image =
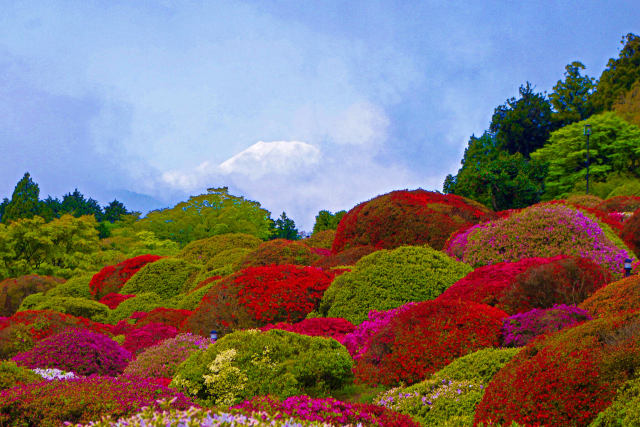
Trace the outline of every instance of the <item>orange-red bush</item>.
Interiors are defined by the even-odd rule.
[[[361,258],[374,252],[379,249],[372,246],[356,246],[326,257],[324,257],[313,263],[313,266],[328,270],[335,267],[355,265]]]
[[[634,252],[636,256],[640,258],[640,207],[633,214],[624,224],[623,228],[620,235],[623,240]]]
[[[110,293],[118,293],[122,287],[134,274],[148,263],[156,261],[162,257],[154,255],[141,255],[136,257],[128,259],[118,264],[105,267],[93,276],[89,284],[92,294],[96,299],[100,299],[104,296]]]
[[[581,303],[579,307],[589,311],[594,317],[598,317],[615,315],[640,308],[640,275],[634,275],[609,284],[601,288],[588,298]]]
[[[640,197],[632,196],[616,196],[605,200],[596,206],[596,209],[603,211],[607,213],[618,212],[632,212],[640,208]]]
[[[29,326],[29,333],[34,340],[40,340],[68,329],[86,329],[105,334],[110,334],[113,326],[94,322],[85,318],[70,315],[50,310],[43,310],[39,311],[33,310],[25,310],[17,313],[0,323],[0,330],[15,324],[23,324]]]
[[[343,318],[309,318],[293,324],[284,322],[269,324],[260,328],[263,331],[274,329],[279,329],[311,336],[322,336],[335,339],[343,344],[345,335],[351,333],[355,330],[355,325]]]
[[[478,203],[456,195],[445,195],[420,189],[411,191],[396,191],[380,196],[356,206],[345,215],[338,226],[332,249],[333,254],[351,247],[371,245],[377,248],[393,248],[403,245],[419,245],[428,244],[435,249],[441,250],[449,236],[458,229],[478,222],[489,214],[489,210]]]

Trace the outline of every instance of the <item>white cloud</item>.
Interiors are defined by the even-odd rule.
[[[389,119],[381,108],[373,104],[367,102],[353,103],[342,115],[338,117],[329,132],[329,136],[332,141],[338,144],[368,146],[380,144],[387,138],[387,132],[389,124]]]

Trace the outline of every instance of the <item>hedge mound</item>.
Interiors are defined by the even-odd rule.
[[[586,310],[595,317],[602,317],[621,314],[626,311],[639,309],[640,305],[640,275],[633,275],[609,284],[601,288],[591,296],[581,303],[579,307]]]
[[[388,193],[362,203],[350,210],[339,223],[332,249],[333,254],[351,247],[370,245],[379,248],[391,249],[404,245],[427,245],[440,250],[451,233],[461,228],[477,223],[488,215],[490,211],[480,203],[455,195],[446,195],[419,189],[411,191],[405,190]]]
[[[346,349],[335,340],[318,337],[312,337],[279,330],[264,332],[252,330],[234,332],[223,337],[205,350],[194,352],[178,369],[170,385],[208,405],[214,404],[227,406],[239,403],[255,396],[268,394],[283,398],[304,394],[314,397],[321,397],[334,390],[340,389],[352,380],[352,361]]]
[[[640,377],[626,383],[618,389],[614,400],[610,406],[600,413],[590,425],[590,427],[620,427],[640,425]]]
[[[109,307],[99,302],[83,298],[73,297],[53,297],[45,296],[36,304],[30,310],[52,310],[78,317],[82,317],[87,318],[93,321],[103,323],[107,321],[110,311]]]
[[[107,294],[112,293],[120,293],[120,289],[131,277],[143,267],[149,263],[155,262],[161,258],[160,256],[147,254],[128,259],[118,264],[114,265],[106,266],[92,277],[89,286],[92,294],[96,299],[100,299]]]
[[[607,213],[620,212],[633,212],[639,208],[640,208],[640,197],[630,196],[616,196],[607,199],[602,202],[596,206],[596,208]]]
[[[217,276],[227,276],[241,269],[242,262],[252,251],[252,249],[244,248],[233,248],[219,252],[208,260],[201,269],[194,281],[197,284],[189,290],[193,291],[197,285],[210,278]]]
[[[255,267],[273,265],[296,265],[309,266],[321,257],[313,249],[302,242],[283,239],[275,239],[263,243],[251,252],[245,256],[241,263],[241,268]]]
[[[141,407],[150,407],[160,409],[157,401],[161,399],[170,400],[175,398],[171,406],[178,409],[187,409],[194,403],[182,394],[146,379],[129,380],[120,378],[102,377],[92,377],[66,380],[46,381],[13,388],[0,392],[0,425],[61,426],[66,422],[75,423],[87,423],[98,420],[107,415],[117,418],[137,413]]]
[[[322,258],[313,263],[314,266],[328,270],[337,267],[354,265],[363,257],[379,250],[372,246],[356,246]]]
[[[624,242],[633,250],[635,255],[640,259],[640,207],[633,214],[624,224],[623,228],[620,235]]]
[[[6,360],[4,361],[0,361],[0,391],[9,389],[22,384],[29,384],[42,381],[42,377],[31,370],[17,365],[14,361]]]
[[[144,292],[132,298],[127,299],[123,301],[113,310],[109,313],[108,323],[115,324],[129,317],[136,312],[148,312],[163,305],[162,299],[156,294],[152,292]]]
[[[486,305],[459,301],[443,300],[441,301],[427,301],[416,304],[405,310],[399,310],[389,323],[372,336],[368,350],[357,359],[354,371],[357,380],[373,385],[381,384],[385,385],[412,384],[424,379],[456,358],[485,347],[494,347],[499,344],[502,319],[507,316],[503,311]]]
[[[0,331],[6,328],[17,325],[25,325],[29,327],[29,335],[34,340],[40,340],[68,329],[85,329],[104,334],[109,334],[112,328],[111,325],[101,324],[82,317],[78,317],[50,310],[37,311],[27,310],[18,312],[0,323]]]
[[[212,258],[224,251],[232,249],[255,249],[263,242],[257,237],[252,235],[240,233],[229,233],[214,236],[207,238],[193,241],[186,245],[176,257],[184,260],[190,263],[205,264]]]
[[[65,282],[65,279],[48,276],[28,275],[15,278],[10,278],[0,281],[0,316],[7,317],[15,313],[18,309],[23,299],[29,295],[44,292],[60,284]]]
[[[196,310],[185,323],[191,332],[208,335],[210,330],[214,329],[223,334],[242,328],[260,327],[270,323],[282,321],[291,323],[304,319],[307,314],[316,308],[325,290],[329,287],[334,275],[317,268],[291,265],[273,265],[264,267],[251,267],[243,270],[218,282],[209,290]]]
[[[628,380],[640,366],[640,336],[636,333],[640,327],[640,311],[613,317],[596,319],[535,340],[525,347],[493,377],[487,388],[484,396],[477,408],[475,422],[509,424],[513,421],[526,425],[586,425],[601,411],[610,405],[615,396],[616,388]]]
[[[575,195],[571,196],[566,199],[566,203],[575,206],[581,206],[589,208],[597,208],[598,205],[603,202],[603,199],[597,196],[593,195],[579,194],[581,195]]]
[[[434,299],[455,282],[472,271],[472,267],[451,258],[439,251],[427,247],[406,246],[391,250],[381,250],[366,256],[356,263],[352,270],[337,277],[325,293],[318,309],[321,316],[328,317],[342,317],[355,324],[363,322],[370,310],[386,310],[398,307],[408,302]]]
[[[110,338],[105,335],[86,330],[69,330],[49,337],[37,342],[33,348],[18,354],[12,358],[18,365],[33,368],[55,368],[87,376],[93,374],[115,376],[122,373],[131,358],[131,353]]]
[[[620,277],[623,270],[623,263],[630,253],[622,241],[605,225],[600,226],[598,222],[579,210],[560,204],[542,204],[533,206],[507,217],[475,226],[468,230],[466,237],[458,242],[451,242],[453,246],[465,245],[461,248],[449,247],[450,252],[461,253],[463,261],[477,267],[507,261],[517,261],[523,258],[550,257],[557,255],[573,255],[588,258],[610,271],[613,277]]]
[[[153,292],[163,299],[168,299],[188,289],[200,269],[199,267],[180,259],[164,258],[144,266],[128,280],[119,291],[124,294],[139,294],[147,292]]]
[[[332,229],[328,229],[313,233],[310,237],[303,240],[303,243],[310,247],[314,248],[331,249],[337,231]]]
[[[260,328],[261,331],[267,331],[273,329],[278,329],[310,336],[320,336],[328,338],[332,338],[343,344],[346,335],[352,333],[355,329],[355,325],[343,318],[309,318],[293,324],[284,322],[269,324]]]

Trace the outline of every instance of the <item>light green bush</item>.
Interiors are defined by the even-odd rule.
[[[67,297],[77,297],[79,298],[94,299],[90,292],[89,283],[94,274],[95,273],[88,273],[86,274],[76,275],[65,282],[46,292],[46,296]]]
[[[143,267],[127,281],[120,291],[123,294],[140,294],[146,292],[153,292],[164,299],[168,299],[188,289],[199,271],[199,267],[180,259],[164,258],[152,263],[147,264]]]
[[[109,317],[110,310],[107,306],[96,301],[84,298],[72,297],[60,297],[56,296],[52,297],[46,295],[30,310],[52,310],[72,315],[78,317],[82,317],[90,319],[96,322],[104,323]]]
[[[183,363],[179,366],[171,384],[171,386],[196,399],[203,405],[221,405],[226,406],[238,403],[256,396],[269,394],[283,398],[291,396],[305,394],[316,397],[326,396],[332,391],[339,389],[352,380],[352,360],[346,349],[335,340],[321,337],[312,337],[279,330],[260,332],[256,330],[243,330],[226,335],[205,350],[195,352]]]
[[[127,318],[135,312],[148,312],[156,308],[164,305],[161,298],[156,294],[152,292],[140,293],[135,297],[127,299],[121,303],[113,310],[109,314],[108,323],[115,324],[119,321]]]
[[[190,242],[189,244],[184,247],[177,257],[185,260],[191,263],[196,263],[206,265],[210,259],[222,252],[231,249],[256,249],[263,241],[253,235],[238,233],[230,233],[215,236]]]
[[[0,361],[0,391],[8,389],[21,384],[27,384],[42,381],[42,377],[34,372],[27,368],[17,366],[16,362],[7,360],[8,361]]]
[[[590,425],[590,427],[601,427],[605,426],[610,427],[617,427],[636,426],[640,425],[640,378],[636,378],[626,383],[618,389],[616,397],[610,406],[599,414]]]
[[[174,301],[173,299],[173,306],[174,304],[176,309],[195,310],[200,303],[202,299],[216,282],[212,282],[205,285],[200,288],[183,295],[179,295]]]
[[[342,317],[357,325],[367,319],[368,312],[373,309],[378,310],[389,310],[400,306],[408,302],[416,302],[434,299],[455,282],[472,271],[471,267],[429,247],[404,246],[391,250],[377,251],[360,259],[352,270],[337,277],[325,293],[318,309],[318,314],[325,317]]]
[[[36,306],[40,304],[48,298],[44,293],[40,292],[39,293],[35,293],[27,296],[23,299],[17,311],[17,312],[29,310],[34,310]]]
[[[223,277],[233,273],[240,269],[240,264],[247,255],[252,252],[252,249],[246,248],[231,248],[220,252],[211,257],[202,268],[194,281],[194,285],[210,277],[217,276]]]

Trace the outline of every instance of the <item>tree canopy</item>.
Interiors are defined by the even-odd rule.
[[[593,107],[590,99],[596,87],[595,79],[586,75],[582,76],[579,70],[584,70],[585,66],[580,61],[575,61],[565,67],[565,81],[559,81],[553,88],[553,92],[549,95],[549,99],[556,113],[557,120],[565,125],[585,119],[593,113]]]
[[[283,211],[280,217],[275,222],[275,226],[272,238],[276,239],[299,240],[300,238],[299,232],[296,227],[295,222],[287,216],[285,212]]]
[[[345,210],[339,211],[334,214],[327,210],[322,210],[315,216],[315,222],[313,228],[313,233],[315,233],[326,230],[333,230],[337,229],[338,224],[342,218],[347,213]]]
[[[39,186],[31,178],[30,174],[26,172],[23,177],[16,185],[11,198],[4,206],[1,221],[6,224],[12,221],[23,218],[31,218],[39,214],[42,209],[42,204],[39,199]]]

